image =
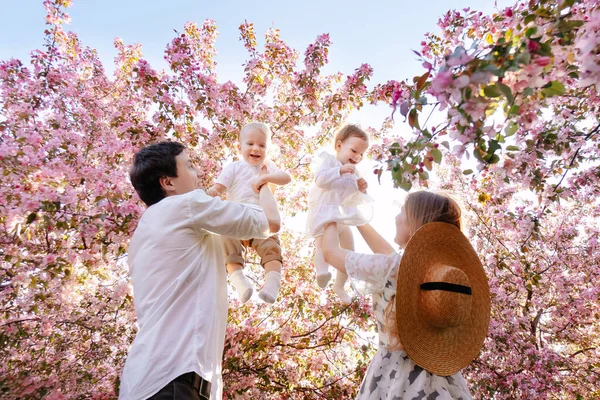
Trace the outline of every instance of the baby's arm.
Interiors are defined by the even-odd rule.
[[[315,182],[316,186],[322,189],[326,189],[337,179],[341,177],[340,167],[336,165],[336,167],[324,169],[318,171],[315,176]]]
[[[278,185],[285,185],[291,182],[291,176],[286,172],[282,170],[277,170],[277,171],[263,175],[260,177],[264,183],[270,183]]]
[[[223,185],[219,183],[215,183],[207,190],[207,194],[211,196],[212,197],[219,197],[226,191],[226,187]]]
[[[261,187],[266,184],[273,184],[282,186],[287,184],[291,182],[291,176],[286,172],[277,168],[273,168],[270,172],[265,165],[263,168],[263,173],[252,183],[252,187],[254,191],[258,193]]]

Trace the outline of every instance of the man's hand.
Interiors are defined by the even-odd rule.
[[[358,190],[363,193],[366,194],[367,188],[368,188],[368,184],[366,180],[364,178],[361,178],[357,179]]]
[[[341,166],[340,169],[340,174],[342,175],[346,173],[349,173],[354,174],[356,170],[356,167],[352,164],[346,164]]]

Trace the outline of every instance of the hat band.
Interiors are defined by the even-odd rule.
[[[420,285],[421,290],[429,291],[434,290],[441,290],[471,295],[472,291],[471,287],[455,284],[444,282],[427,282]]]

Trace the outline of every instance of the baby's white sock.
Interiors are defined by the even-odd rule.
[[[325,261],[323,255],[321,251],[317,250],[315,257],[315,263],[316,277],[317,283],[320,288],[325,288],[330,280],[332,276],[329,270],[328,265]]]
[[[265,279],[265,283],[263,289],[259,293],[259,298],[268,303],[272,304],[276,301],[280,287],[281,277],[281,273],[276,271],[271,271],[266,274]]]
[[[351,297],[344,289],[344,285],[348,278],[347,275],[337,270],[335,282],[334,281],[333,290],[340,299],[344,304],[349,304],[353,301]]]
[[[250,283],[247,279],[242,270],[237,270],[229,275],[231,283],[236,290],[238,295],[239,300],[243,303],[246,303],[251,297],[253,293],[253,289]]]
[[[321,273],[317,272],[317,276],[316,277],[317,283],[320,288],[325,288],[330,280],[332,276],[330,272]]]

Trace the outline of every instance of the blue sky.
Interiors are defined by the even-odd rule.
[[[122,0],[74,0],[69,12],[73,22],[66,28],[77,33],[84,44],[97,49],[108,71],[116,53],[112,45],[114,37],[121,37],[125,43],[142,43],[145,57],[157,68],[165,67],[162,57],[165,46],[174,36],[173,30],[181,30],[186,21],[202,22],[207,18],[215,20],[220,33],[217,41],[219,72],[222,77],[236,81],[241,77],[242,65],[247,53],[239,39],[238,26],[245,20],[254,23],[258,37],[270,27],[279,28],[283,39],[301,52],[321,33],[329,33],[333,42],[330,52],[330,69],[349,73],[363,62],[369,62],[375,69],[374,82],[411,77],[422,70],[410,49],[419,49],[425,32],[437,30],[436,23],[439,17],[450,8],[474,7],[484,12],[491,12],[496,8],[493,0],[470,0],[380,1],[371,2],[351,0],[343,2],[322,0],[289,1],[189,0],[160,1]],[[0,59],[14,58],[27,59],[30,51],[41,46],[43,42],[44,20],[45,11],[41,0],[5,1],[2,7],[3,22],[0,26]],[[501,0],[498,5],[502,8],[513,2]]]

